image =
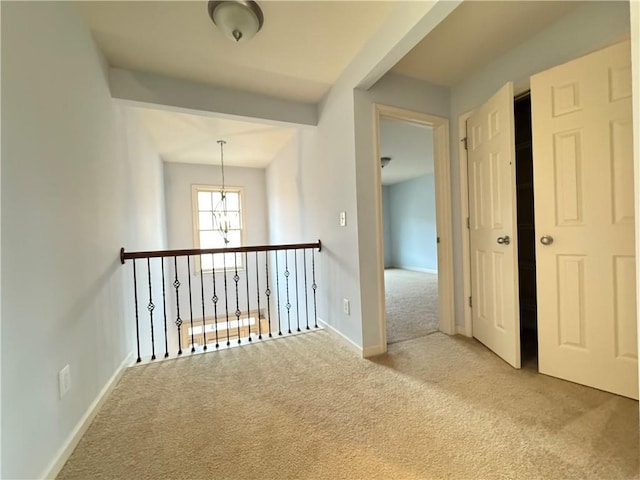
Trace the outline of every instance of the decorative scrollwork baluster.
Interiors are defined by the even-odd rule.
[[[288,250],[284,250],[285,260],[285,272],[284,272],[286,287],[286,303],[285,307],[287,311],[287,315],[288,333],[290,334],[292,333],[291,328],[291,323],[290,316],[291,306],[289,294],[289,281],[290,273],[288,265]]]
[[[166,297],[165,284],[165,276],[164,257],[161,257],[162,281],[163,310],[164,328],[165,352],[164,356],[166,359],[169,355],[168,348],[168,342],[167,319]]]
[[[154,324],[153,321],[153,312],[155,308],[152,298],[152,283],[150,263],[150,259],[147,257],[148,278],[149,300],[147,307],[150,317],[151,343],[152,349],[152,353],[151,360],[156,360],[155,349]]]
[[[278,335],[282,337],[281,324],[281,313],[280,302],[279,273],[278,254],[277,250],[274,252],[276,261],[276,285],[277,303]]]
[[[215,341],[215,345],[216,349],[219,348],[218,327],[218,311],[217,307],[219,299],[217,295],[216,284],[215,258],[212,254],[212,265],[213,263],[212,272],[213,294],[212,300],[214,307],[214,319]]]
[[[234,275],[233,279],[235,283],[235,292],[236,308],[235,313],[237,324],[237,337],[238,335],[237,343],[241,345],[241,323],[240,319],[241,313],[239,306],[239,277],[237,267],[237,253],[234,253]]]
[[[179,348],[178,351],[178,355],[182,355],[182,342],[181,327],[183,322],[180,316],[179,288],[181,284],[178,279],[177,256],[174,256],[174,265],[175,279],[173,285],[175,289],[176,295],[176,317],[175,324],[177,328],[178,338],[178,344]]]
[[[268,325],[269,331],[268,335],[271,339],[272,335],[271,318],[271,314],[270,301],[271,291],[269,287],[269,257],[268,252],[265,252],[266,286],[265,294],[267,298],[267,303]]]

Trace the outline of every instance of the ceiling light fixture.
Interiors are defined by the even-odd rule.
[[[383,168],[389,164],[392,158],[393,157],[387,156],[383,156],[385,157],[381,157],[380,160],[381,168]]]
[[[246,1],[234,0],[218,1],[210,0],[208,3],[208,13],[212,20],[221,31],[229,38],[237,42],[245,41],[251,39],[262,27],[264,20],[262,11],[255,1]]]

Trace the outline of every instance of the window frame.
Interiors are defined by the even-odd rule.
[[[210,184],[192,184],[192,203],[191,207],[192,213],[192,232],[194,249],[201,249],[200,242],[199,213],[198,196],[198,192],[222,192],[222,186]],[[241,186],[237,186],[225,185],[224,191],[228,193],[232,192],[239,194],[240,247],[246,245],[245,199],[245,188]],[[244,256],[238,253],[237,271],[244,271],[245,267],[244,262]],[[227,265],[225,269],[221,267],[215,269],[216,274],[231,271],[235,271],[235,265]],[[200,254],[195,259],[194,266],[196,273],[200,273],[201,267]],[[214,269],[203,269],[202,274],[212,274]],[[237,247],[228,247],[232,249]]]

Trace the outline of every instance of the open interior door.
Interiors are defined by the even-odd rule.
[[[638,392],[634,236],[634,176],[632,150],[633,129],[631,99],[630,43],[626,41],[533,76],[531,80],[535,208],[536,216],[535,229],[539,237],[536,247],[539,358],[539,371],[543,373],[637,399]]]
[[[472,316],[473,336],[515,368],[521,368],[517,248],[514,117],[513,110],[514,99],[512,83],[508,83],[483,105],[477,109],[467,121],[467,136],[470,216],[469,220],[472,287]]]

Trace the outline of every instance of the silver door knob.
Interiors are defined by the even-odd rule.
[[[507,235],[505,235],[505,236],[497,238],[497,243],[500,244],[509,245],[510,243],[510,237]]]
[[[554,241],[553,237],[548,235],[545,235],[540,238],[540,243],[546,246],[551,245]]]

